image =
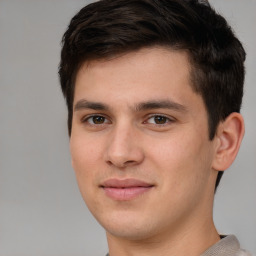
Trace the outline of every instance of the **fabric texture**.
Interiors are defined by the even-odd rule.
[[[240,246],[239,242],[235,236],[234,235],[231,235],[227,236],[221,236],[222,238],[221,240],[212,246],[208,249],[202,254],[199,256],[253,256],[252,254],[247,251],[240,248]],[[110,256],[108,253],[106,256]]]
[[[230,235],[223,238],[218,242],[205,251],[201,256],[253,256],[250,253],[240,248],[240,246],[239,242],[235,236],[234,235]]]

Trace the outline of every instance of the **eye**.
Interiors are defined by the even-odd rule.
[[[94,116],[90,116],[84,119],[83,122],[86,122],[90,124],[91,125],[99,125],[107,123],[109,123],[109,121],[106,117],[98,115],[92,115]]]
[[[147,121],[147,123],[151,124],[162,125],[163,125],[172,121],[171,119],[165,116],[161,115],[153,115],[155,116],[151,116]]]

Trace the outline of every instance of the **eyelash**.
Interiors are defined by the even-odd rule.
[[[155,114],[150,116],[146,119],[148,124],[148,120],[151,120],[149,119],[159,117],[161,118],[165,118],[166,120],[167,121],[162,124],[152,123],[151,123],[152,125],[159,126],[164,126],[168,124],[169,123],[174,122],[174,119],[171,118],[165,115],[161,114]]]
[[[146,121],[143,121],[143,124],[145,124],[147,123],[151,125],[158,126],[156,127],[165,126],[169,124],[167,123],[171,123],[175,121],[174,119],[162,114],[153,114],[146,118]],[[111,123],[112,122],[108,120],[109,119],[103,115],[98,114],[94,114],[94,115],[87,116],[83,118],[82,118],[81,122],[83,123],[87,123],[89,125],[94,126],[98,126]],[[152,123],[147,122],[151,119],[158,117],[167,119],[165,120],[167,121],[162,124]],[[96,117],[103,118],[104,118],[104,122],[99,124],[91,123],[88,121],[93,118],[98,118]],[[107,122],[105,121],[107,120],[109,121]]]
[[[83,118],[82,118],[81,122],[84,123],[88,123],[88,124],[93,126],[94,125],[103,125],[105,124],[105,120],[108,120],[108,118],[102,115],[98,114],[94,114],[94,115],[87,116]],[[95,117],[104,118],[104,123],[100,124],[92,124],[88,121],[90,120],[88,119],[97,118]]]

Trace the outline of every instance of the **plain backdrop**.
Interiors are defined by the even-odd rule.
[[[66,120],[67,112],[60,88],[57,74],[59,59],[61,38],[71,18],[79,9],[88,3],[88,1],[76,0],[0,0],[0,256],[103,256],[108,250],[104,231],[96,222],[87,209],[80,195],[70,161]],[[211,4],[226,17],[243,43],[247,52],[245,93],[242,111],[246,125],[246,134],[239,155],[231,168],[225,172],[215,199],[214,218],[219,232],[227,234],[236,234],[244,248],[256,253],[256,107],[256,69],[256,0],[210,0]]]

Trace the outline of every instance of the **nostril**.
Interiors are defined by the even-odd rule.
[[[123,164],[126,165],[127,165],[135,163],[135,161],[131,160],[127,161]]]
[[[114,165],[120,167],[118,168],[123,168],[130,165],[136,164],[136,161],[132,160],[130,160],[122,162],[113,162],[110,160],[106,161],[107,164],[111,166]]]
[[[109,160],[107,161],[106,161],[108,165],[113,165],[113,163]]]

